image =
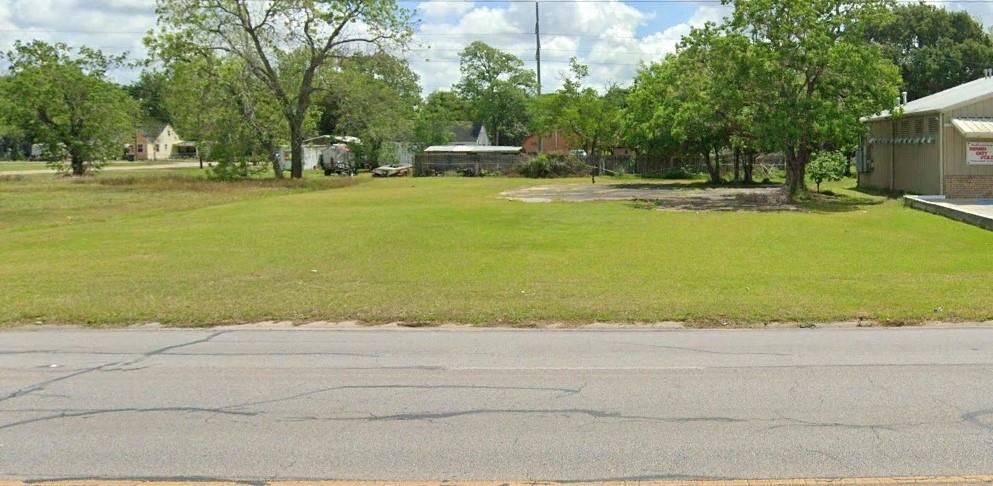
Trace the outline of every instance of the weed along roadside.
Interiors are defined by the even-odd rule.
[[[213,187],[192,171],[163,174],[102,174],[82,183],[64,179],[26,177],[4,182],[0,248],[6,259],[0,271],[0,321],[7,324],[60,323],[119,326],[151,321],[168,325],[212,325],[268,321],[334,321],[444,323],[524,326],[560,323],[680,321],[694,327],[760,326],[768,322],[816,322],[915,323],[933,321],[983,321],[992,318],[993,298],[982,283],[993,280],[992,233],[903,207],[898,201],[852,191],[852,180],[824,184],[834,194],[789,211],[644,211],[630,201],[530,204],[508,200],[500,194],[537,187],[582,187],[588,179],[537,181],[517,178],[428,178],[368,180],[343,188],[333,179],[309,179],[294,185],[246,182]],[[651,182],[604,178],[603,187]]]

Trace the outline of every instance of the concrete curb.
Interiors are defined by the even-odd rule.
[[[960,210],[941,204],[942,199],[919,196],[904,196],[904,202],[905,206],[946,217],[951,219],[969,224],[988,230],[993,231],[993,219],[988,218],[978,214]]]
[[[756,480],[693,480],[629,481],[579,482],[578,483],[546,481],[340,481],[231,481],[155,481],[133,480],[67,480],[45,481],[8,481],[0,480],[0,486],[809,486],[813,485],[852,486],[877,485],[960,485],[993,484],[993,475],[975,475],[971,476],[916,476],[894,477],[772,479]]]

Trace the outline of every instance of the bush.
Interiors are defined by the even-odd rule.
[[[836,181],[841,180],[844,176],[848,166],[847,158],[842,152],[818,152],[812,159],[808,165],[807,170],[807,174],[812,181],[814,181],[817,187],[817,192],[820,192],[820,186],[823,181]]]
[[[549,178],[579,176],[587,176],[590,172],[590,168],[586,163],[577,157],[544,154],[540,154],[530,159],[519,163],[515,168],[515,172],[523,177],[534,178]]]
[[[267,162],[263,159],[255,159],[242,157],[231,159],[221,159],[215,164],[207,170],[207,178],[211,180],[229,181],[249,179],[267,169]]]

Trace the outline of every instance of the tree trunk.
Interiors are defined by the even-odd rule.
[[[282,164],[276,152],[274,152],[269,156],[271,164],[274,171],[274,179],[284,179]]]
[[[711,164],[710,151],[705,152],[704,156],[710,177],[710,182],[714,184],[720,184],[722,181],[720,174],[720,160],[719,149],[714,148],[714,160]]]
[[[733,180],[736,184],[740,182],[740,169],[741,153],[740,148],[735,147],[734,152],[734,173]]]
[[[291,148],[291,178],[298,179],[303,178],[303,142],[302,119],[290,119],[290,126]]]
[[[786,179],[788,192],[791,198],[798,196],[806,192],[805,177],[805,170],[810,154],[809,149],[805,147],[795,148],[791,147],[786,150]]]
[[[753,175],[755,154],[753,151],[749,151],[746,155],[744,167],[744,181],[746,184],[750,184],[754,183]]]
[[[79,154],[70,154],[72,176],[80,176],[84,175],[84,162]]]

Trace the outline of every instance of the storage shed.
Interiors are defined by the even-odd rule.
[[[925,195],[942,195],[953,198],[993,197],[993,70],[988,70],[983,78],[916,100],[905,102],[896,111],[896,117],[889,111],[863,119],[869,128],[862,147],[857,156],[859,187],[894,190]]]
[[[430,146],[414,157],[415,176],[425,176],[444,175],[450,173],[455,173],[467,176],[479,176],[489,174],[506,174],[524,159],[522,147],[518,146],[447,145]]]

